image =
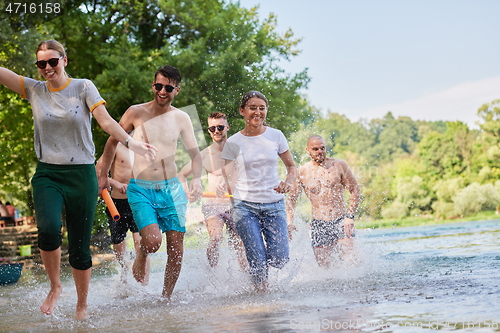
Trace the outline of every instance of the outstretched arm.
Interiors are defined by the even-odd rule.
[[[17,74],[5,68],[1,67],[0,68],[0,84],[1,84],[13,91],[19,94],[22,94],[22,89],[21,85],[20,76]]]
[[[122,142],[126,147],[149,160],[154,160],[158,149],[153,145],[135,140],[127,134],[126,130],[131,130],[133,129],[131,124],[127,126],[121,120],[119,125],[109,114],[103,104],[101,104],[94,109],[93,114],[95,118],[103,130],[114,138],[118,142]],[[120,126],[121,123],[124,127]]]

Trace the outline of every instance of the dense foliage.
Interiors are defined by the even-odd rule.
[[[322,135],[332,156],[346,160],[354,170],[362,187],[363,201],[360,207],[360,214],[376,219],[383,218],[399,218],[419,216],[433,216],[437,218],[450,218],[469,215],[484,210],[496,209],[499,204],[500,186],[500,121],[500,99],[480,107],[476,114],[481,118],[480,129],[470,129],[466,124],[459,122],[436,122],[418,121],[405,117],[394,118],[390,112],[382,119],[364,120],[352,122],[344,116],[332,113],[323,117],[317,115],[315,121],[305,125],[291,136],[291,143],[298,165],[308,160],[304,149],[308,136],[314,133]]]
[[[195,106],[197,112],[194,116],[204,122],[208,113],[221,110],[231,117],[234,132],[244,126],[237,109],[241,95],[250,90],[258,90],[267,95],[274,109],[267,121],[287,134],[297,130],[300,123],[310,117],[311,110],[300,94],[309,81],[306,70],[297,74],[287,74],[277,64],[279,59],[289,59],[298,53],[298,41],[290,30],[283,34],[276,33],[276,17],[272,16],[261,20],[255,9],[244,9],[237,3],[215,0],[174,1],[170,0],[110,0],[76,1],[61,1],[62,12],[55,14],[12,15],[4,11],[0,12],[0,19],[7,24],[0,25],[0,65],[25,76],[37,77],[34,53],[39,42],[48,39],[56,39],[66,46],[69,62],[67,71],[72,77],[92,79],[107,102],[108,111],[117,120],[130,105],[148,101],[152,99],[151,85],[157,68],[166,64],[177,67],[183,76],[181,91],[175,102],[177,107]],[[29,104],[2,86],[0,92],[0,125],[2,129],[0,144],[0,164],[2,168],[0,196],[8,198],[24,209],[28,209],[26,204],[31,202],[29,180],[36,162],[33,146],[33,127]],[[94,134],[98,156],[102,150],[107,135],[95,125]],[[5,3],[1,0],[0,7],[5,9]]]

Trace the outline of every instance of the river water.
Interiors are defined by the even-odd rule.
[[[313,257],[306,224],[301,224],[291,244],[291,261],[282,271],[271,268],[270,275],[271,292],[255,293],[246,274],[241,272],[232,252],[226,247],[222,248],[219,264],[214,270],[207,266],[202,239],[199,248],[187,249],[180,278],[169,303],[160,299],[166,253],[162,252],[152,256],[152,272],[149,286],[141,287],[130,278],[126,285],[121,284],[116,262],[109,262],[94,269],[89,298],[89,319],[80,323],[73,320],[76,296],[70,270],[65,269],[63,279],[64,291],[52,316],[43,315],[38,309],[48,290],[48,280],[43,272],[25,271],[17,285],[0,287],[0,331],[5,332],[317,332],[322,331],[345,332],[430,332],[438,331],[500,332],[500,220],[388,229],[358,229],[355,259],[337,262],[333,268],[326,270],[318,267]]]

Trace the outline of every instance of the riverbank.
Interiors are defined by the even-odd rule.
[[[437,219],[433,217],[420,217],[397,219],[373,220],[362,218],[354,222],[357,229],[371,229],[392,228],[418,226],[426,226],[442,224],[476,221],[500,219],[500,215],[493,211],[483,211],[476,214],[461,218],[449,219]],[[196,219],[191,219],[191,223],[186,224],[186,233],[184,239],[184,244],[185,248],[196,249],[204,248],[207,246],[209,237],[205,226],[202,217],[198,216]]]
[[[356,228],[361,229],[370,229],[385,228],[404,227],[417,226],[432,225],[463,222],[500,219],[500,215],[493,211],[483,211],[476,214],[461,218],[449,219],[437,219],[433,217],[420,217],[396,219],[373,220],[363,219],[363,218],[356,222]]]

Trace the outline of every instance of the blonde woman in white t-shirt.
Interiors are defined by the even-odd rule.
[[[63,46],[55,40],[47,40],[39,44],[36,53],[38,72],[46,81],[40,81],[21,76],[0,66],[0,84],[28,99],[32,107],[35,137],[35,149],[38,160],[37,170],[32,180],[40,254],[50,281],[50,291],[40,307],[41,311],[48,315],[52,314],[56,306],[57,300],[62,291],[60,276],[61,248],[61,213],[65,206],[68,235],[69,259],[77,291],[76,319],[87,319],[87,298],[91,274],[90,239],[98,195],[98,186],[94,163],[95,146],[92,140],[91,121],[93,115],[103,130],[140,155],[154,159],[157,150],[154,146],[133,140],[108,113],[105,107],[105,103],[94,85],[90,80],[70,78],[65,70],[68,60]]]
[[[285,137],[281,131],[265,125],[268,108],[268,100],[262,93],[255,91],[250,91],[243,96],[239,111],[245,120],[245,128],[228,139],[221,156],[226,162],[226,179],[237,179],[235,184],[229,184],[229,189],[233,196],[233,216],[237,230],[244,244],[249,266],[249,271],[256,290],[265,292],[268,288],[268,265],[281,269],[289,260],[288,233],[283,193],[290,191],[296,175],[296,168]],[[282,160],[288,172],[285,181],[280,180],[278,174],[278,159]],[[219,186],[220,194],[225,190],[225,186]],[[237,177],[232,177],[233,170],[237,170]]]

